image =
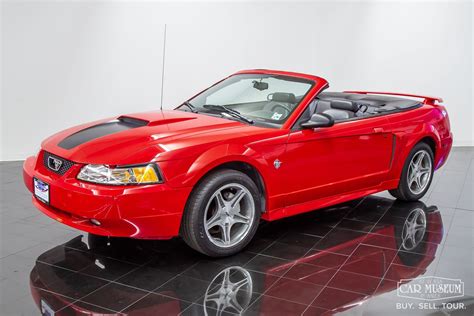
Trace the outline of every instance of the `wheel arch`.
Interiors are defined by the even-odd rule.
[[[441,144],[441,139],[436,129],[432,125],[427,125],[424,130],[424,132],[419,134],[417,137],[413,138],[413,141],[408,144],[405,154],[405,159],[413,148],[413,147],[422,142],[427,144],[431,148],[433,155],[433,160],[434,158],[433,164],[436,171],[439,161],[439,155]]]
[[[251,178],[256,185],[260,193],[262,202],[261,209],[263,214],[267,210],[268,200],[268,184],[265,180],[265,172],[268,168],[266,160],[250,147],[234,144],[221,144],[203,153],[192,162],[187,171],[183,185],[193,187],[193,191],[191,191],[190,196],[194,190],[199,184],[204,179],[211,173],[223,169],[232,169],[242,172]]]
[[[437,149],[437,145],[435,139],[431,136],[426,136],[422,138],[417,142],[416,141],[415,145],[422,142],[427,144],[431,149],[434,157],[436,157]]]
[[[438,159],[437,155],[439,151],[441,144],[441,139],[439,134],[436,128],[431,124],[423,124],[419,132],[408,138],[409,139],[405,144],[405,148],[403,156],[403,161],[406,159],[411,151],[418,143],[423,142],[427,144],[431,148],[433,152],[434,162],[435,167]]]
[[[246,161],[238,160],[231,160],[215,164],[211,167],[197,179],[193,186],[195,188],[209,175],[220,170],[229,169],[235,170],[243,173],[250,177],[257,187],[261,196],[261,211],[263,214],[266,210],[267,192],[265,183],[263,177],[257,168],[252,164]]]
[[[439,155],[440,151],[441,141],[440,137],[437,131],[432,125],[428,124],[424,124],[420,127],[418,132],[414,134],[410,134],[404,133],[397,135],[397,143],[401,142],[397,151],[396,158],[398,162],[393,166],[391,173],[392,177],[399,180],[406,160],[411,151],[418,143],[422,142],[427,144],[431,148],[433,152],[434,161],[433,163],[436,170],[439,163]]]

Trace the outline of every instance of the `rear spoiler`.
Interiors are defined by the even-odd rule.
[[[344,93],[366,94],[374,94],[385,95],[404,96],[409,97],[420,98],[424,99],[423,103],[425,104],[434,105],[436,101],[440,103],[443,102],[443,99],[439,97],[425,96],[421,95],[409,94],[401,93],[385,92],[381,92],[361,91],[344,91]]]

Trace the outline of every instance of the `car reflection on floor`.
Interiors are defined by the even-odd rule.
[[[79,236],[40,255],[30,275],[32,296],[42,313],[48,315],[87,315],[120,313],[134,315],[218,315],[243,314],[287,315],[307,313],[328,315],[350,309],[384,293],[396,290],[398,282],[423,275],[433,261],[443,234],[443,226],[440,214],[436,207],[428,207],[422,202],[402,203],[379,197],[368,197],[363,199],[286,220],[263,224],[254,240],[244,252],[228,258],[211,259],[192,251],[178,239],[167,241],[143,241],[124,239],[107,239],[91,236],[87,239]]]

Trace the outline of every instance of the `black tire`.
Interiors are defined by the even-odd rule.
[[[187,202],[181,225],[181,236],[189,246],[199,252],[212,257],[222,257],[232,255],[242,250],[252,239],[258,227],[261,213],[261,200],[260,193],[256,185],[249,176],[243,173],[235,170],[227,169],[222,169],[211,173],[198,183],[191,194]],[[244,187],[249,191],[254,204],[254,214],[245,233],[243,238],[237,244],[227,247],[220,247],[211,241],[205,229],[204,223],[206,207],[212,198],[214,193],[226,185],[236,183]]]
[[[420,142],[414,146],[407,158],[405,162],[397,189],[389,190],[389,193],[394,197],[400,200],[405,201],[417,201],[425,195],[429,188],[431,184],[434,172],[434,157],[433,152],[429,145],[423,142]],[[421,151],[425,151],[428,155],[431,162],[431,171],[429,176],[428,183],[424,189],[420,192],[413,192],[408,182],[408,177],[409,167],[412,160],[415,155]]]

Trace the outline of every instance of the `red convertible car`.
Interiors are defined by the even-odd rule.
[[[355,91],[337,92],[323,92],[329,85],[325,79],[311,75],[271,70],[246,70],[229,76],[170,111],[157,111],[119,116],[77,126],[58,133],[45,140],[36,156],[27,158],[24,164],[24,182],[33,195],[33,204],[47,215],[65,224],[96,235],[150,239],[165,239],[180,235],[193,249],[211,256],[225,256],[238,252],[246,246],[256,232],[260,219],[271,221],[365,196],[388,189],[398,199],[412,201],[421,198],[429,188],[434,173],[446,160],[453,142],[448,116],[440,98],[405,94]]]

